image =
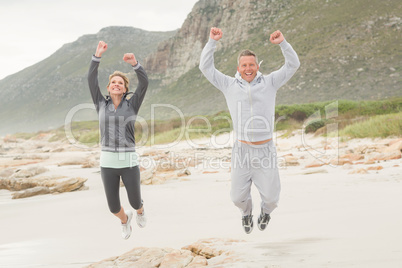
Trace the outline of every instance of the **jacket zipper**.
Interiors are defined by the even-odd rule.
[[[114,141],[115,148],[115,152],[117,152],[117,144],[116,144],[118,141],[118,122],[116,120],[116,115],[115,117],[115,143]],[[116,114],[116,112],[118,107],[114,109],[114,114]]]
[[[252,129],[254,129],[254,125],[253,122],[254,124],[253,115],[253,105],[251,95],[251,90],[250,83],[248,83],[248,92],[249,100],[251,115],[251,125]],[[254,141],[253,134],[253,132],[251,132],[251,141]]]

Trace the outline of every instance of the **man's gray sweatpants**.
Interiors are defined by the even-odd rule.
[[[280,182],[277,159],[276,148],[272,139],[270,142],[259,145],[251,145],[236,141],[233,146],[232,152],[231,173],[231,198],[234,203],[240,210],[243,216],[252,215],[252,209],[251,184],[254,183],[259,191],[261,198],[261,207],[265,213],[270,214],[277,206],[279,199],[280,191],[281,187]]]

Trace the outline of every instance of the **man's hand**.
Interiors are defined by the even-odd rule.
[[[96,51],[95,56],[97,57],[101,57],[103,53],[107,50],[107,44],[103,41],[99,41]]]
[[[138,62],[137,61],[134,54],[132,53],[127,53],[125,54],[124,55],[123,60],[128,63],[132,65],[133,66],[137,65]]]
[[[278,30],[274,32],[270,35],[270,42],[274,44],[280,44],[284,39],[284,37],[282,33]]]
[[[211,27],[210,34],[210,38],[215,40],[218,41],[221,39],[223,34],[221,29],[213,27],[212,29]]]

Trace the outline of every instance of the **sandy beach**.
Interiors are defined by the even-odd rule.
[[[209,139],[199,140],[191,144],[183,142],[170,146],[138,147],[139,154],[144,155],[150,152],[172,153],[176,156],[183,155],[203,159],[187,169],[192,175],[171,177],[159,185],[142,185],[142,193],[148,220],[147,228],[141,229],[133,222],[133,234],[127,241],[120,238],[120,223],[108,210],[98,167],[83,168],[79,165],[58,165],[63,159],[89,157],[97,158],[100,148],[79,149],[56,152],[42,149],[53,146],[44,141],[24,141],[31,144],[42,143],[32,153],[50,156],[41,162],[10,167],[14,169],[40,165],[48,169],[40,176],[63,175],[86,178],[87,190],[56,194],[48,194],[19,199],[12,199],[12,192],[0,189],[0,267],[83,267],[110,257],[121,255],[137,247],[173,248],[178,249],[202,239],[232,239],[236,241],[227,248],[236,258],[237,262],[224,264],[218,267],[265,267],[269,268],[308,267],[402,267],[402,159],[366,161],[380,152],[365,150],[364,160],[338,165],[328,164],[309,168],[305,166],[325,158],[329,164],[333,155],[342,155],[360,148],[381,145],[398,138],[377,140],[365,139],[340,142],[321,137],[303,136],[297,133],[289,138],[276,137],[279,159],[285,159],[290,155],[298,163],[294,165],[283,165],[280,169],[282,188],[279,206],[271,215],[272,219],[264,233],[256,227],[249,236],[242,230],[240,213],[230,200],[230,162],[231,144],[229,134],[219,138],[228,142],[213,146]],[[2,141],[2,148],[13,148],[1,155],[0,164],[3,170],[18,155],[32,152],[17,150],[18,146],[30,147],[22,141]],[[254,221],[258,218],[260,209],[258,192],[253,185]],[[123,207],[128,208],[128,203],[124,188],[120,188]]]

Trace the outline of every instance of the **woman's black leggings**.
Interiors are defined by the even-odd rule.
[[[142,203],[140,187],[140,172],[138,166],[128,168],[107,168],[101,167],[101,175],[107,199],[108,204],[110,211],[114,214],[118,213],[121,209],[120,196],[119,197],[120,181],[120,176],[127,191],[129,201],[131,206],[136,210],[140,209],[142,207]]]

